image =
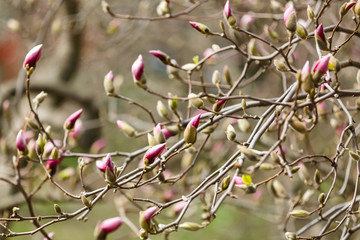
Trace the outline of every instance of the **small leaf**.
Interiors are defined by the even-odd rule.
[[[194,56],[193,59],[193,61],[196,65],[199,61],[199,56]]]
[[[252,183],[252,179],[250,175],[246,174],[243,174],[242,177],[243,182],[247,185],[250,185]]]

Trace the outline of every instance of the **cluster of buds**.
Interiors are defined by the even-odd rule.
[[[115,218],[110,218],[105,220],[99,224],[98,225],[95,229],[94,235],[96,240],[105,240],[108,234],[118,229],[122,224],[123,223],[120,217],[113,217]]]
[[[134,62],[131,69],[133,77],[134,83],[140,87],[145,89],[146,87],[146,79],[144,75],[144,64],[142,56],[143,55],[139,55],[137,59]]]

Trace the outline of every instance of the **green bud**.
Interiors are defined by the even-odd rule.
[[[318,201],[320,204],[324,204],[326,196],[325,193],[321,193],[321,195],[320,193],[318,197]]]
[[[273,193],[275,197],[282,198],[286,198],[287,196],[286,191],[282,184],[277,180],[276,179],[272,181],[271,180],[270,187],[270,188]]]
[[[314,22],[315,18],[315,15],[313,10],[310,6],[309,4],[307,7],[307,14],[309,19]]]
[[[305,210],[299,209],[298,210],[294,210],[289,213],[289,215],[290,215],[297,218],[306,218],[311,215],[311,213]]]
[[[202,226],[196,223],[190,222],[185,222],[181,224],[180,223],[179,228],[189,231],[196,231],[202,228]]]
[[[212,83],[215,85],[220,85],[221,81],[221,79],[220,72],[217,70],[215,70],[212,75]]]
[[[81,200],[84,205],[89,209],[91,209],[92,206],[91,201],[90,201],[83,195],[81,195]]]
[[[167,110],[165,106],[161,100],[160,99],[157,103],[157,107],[156,108],[158,113],[160,117],[167,118],[168,118],[168,114]]]
[[[275,59],[274,62],[274,64],[277,70],[281,72],[287,72],[288,70],[286,66],[282,61]]]
[[[25,117],[25,121],[26,121],[28,126],[32,129],[36,131],[37,130],[39,130],[39,128],[38,124],[31,119],[27,117]]]
[[[307,30],[306,29],[302,24],[298,23],[297,22],[296,33],[300,38],[305,39],[307,38],[308,34]]]
[[[318,169],[316,169],[314,175],[314,182],[319,185],[321,184],[321,178],[320,173]]]
[[[297,240],[298,239],[296,233],[294,232],[286,232],[285,235],[286,240]]]
[[[254,153],[254,151],[244,146],[239,146],[239,149],[249,160],[254,161],[258,161],[258,157],[257,154]]]
[[[355,161],[359,161],[360,160],[360,156],[356,153],[350,150],[349,153],[350,157]]]
[[[295,130],[300,133],[305,134],[307,131],[305,124],[301,122],[296,118],[292,118],[290,122],[291,127]]]
[[[192,98],[190,99],[190,103],[193,104],[191,105],[199,109],[202,109],[204,104],[203,100],[197,97],[197,95],[193,93],[190,93],[188,96],[188,98]]]
[[[330,59],[329,60],[329,70],[331,70],[337,72],[341,69],[341,67],[340,63],[338,59],[331,55]]]
[[[112,185],[116,182],[116,178],[114,174],[110,169],[109,167],[106,167],[105,176],[105,182],[106,182],[111,185]]]
[[[147,134],[148,143],[150,147],[153,146],[157,145],[158,144],[156,140],[152,134],[150,133]]]
[[[227,189],[230,183],[231,178],[232,177],[228,176],[224,178],[221,183],[221,190],[223,191]]]
[[[62,214],[62,211],[59,205],[58,204],[54,204],[54,209],[56,213],[61,214]]]
[[[178,105],[178,100],[174,99],[169,99],[168,102],[168,106],[171,110],[175,111]],[[168,93],[169,98],[170,97],[173,97],[171,93]]]
[[[271,170],[275,169],[274,165],[273,165],[270,163],[262,163],[259,168],[262,170]]]
[[[238,119],[237,122],[239,128],[241,132],[248,132],[250,129],[250,124],[248,120],[246,119]]]
[[[196,142],[197,134],[197,130],[194,126],[190,125],[189,125],[185,128],[184,133],[184,139],[186,143],[188,143],[192,144]]]
[[[226,130],[226,135],[228,140],[230,141],[234,141],[236,138],[236,132],[234,128],[231,124],[229,124]]]

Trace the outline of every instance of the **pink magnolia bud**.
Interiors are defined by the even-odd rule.
[[[102,138],[101,138],[97,140],[92,144],[92,146],[90,148],[90,152],[93,153],[99,153],[106,145],[106,140]]]
[[[69,116],[65,121],[64,125],[64,129],[69,131],[73,129],[75,125],[75,123],[77,120],[81,115],[83,111],[83,109],[80,109],[78,110]]]
[[[305,76],[311,73],[311,71],[309,61],[306,61],[306,62],[303,67],[301,73],[302,76]]]
[[[151,207],[147,209],[144,211],[144,215],[145,221],[147,221],[149,224],[150,220],[157,210],[157,208],[158,207],[154,206],[152,207]]]
[[[247,28],[252,24],[254,23],[255,19],[252,15],[248,14],[245,14],[245,16],[244,14],[240,20],[240,25],[243,27]]]
[[[22,153],[26,154],[27,152],[27,148],[25,139],[23,134],[23,130],[20,130],[17,135],[16,140],[16,146],[18,150]]]
[[[288,30],[293,33],[296,31],[297,24],[296,23],[296,15],[295,10],[293,6],[294,5],[289,5],[291,6],[287,7],[284,13],[284,18],[283,16],[284,23],[287,29]]]
[[[10,105],[10,101],[9,100],[5,100],[2,105],[2,107],[3,113],[7,113],[9,111]]]
[[[81,120],[79,119],[80,120],[76,121],[73,131],[69,133],[69,136],[74,139],[75,139],[79,136],[83,129],[83,125]]]
[[[164,143],[166,140],[165,136],[162,131],[162,127],[161,123],[158,123],[154,129],[153,131],[154,137],[157,143]]]
[[[59,158],[59,159],[52,160],[52,159],[47,160],[45,165],[46,167],[49,171],[51,175],[54,175],[56,171],[57,166],[62,162],[63,158]]]
[[[32,48],[25,57],[25,59],[23,65],[24,69],[28,69],[32,67],[35,68],[36,64],[40,58],[43,44],[41,44]]]
[[[325,74],[328,69],[328,65],[330,58],[331,55],[329,54],[323,57],[319,60],[318,60],[313,69],[313,78],[316,83],[324,74]]]
[[[173,136],[174,136],[172,132],[171,132],[165,127],[161,130],[165,137],[167,139]]]
[[[190,21],[189,23],[192,27],[198,31],[203,34],[209,34],[210,32],[209,28],[205,25],[201,23],[195,22]]]
[[[107,156],[101,160],[97,160],[96,163],[96,167],[101,171],[105,173],[107,166],[112,173],[114,170],[114,168],[111,156],[109,155],[111,154],[107,154]]]
[[[104,88],[107,94],[108,93],[113,93],[115,89],[114,88],[114,84],[113,86],[114,78],[113,73],[114,72],[110,71],[106,74],[108,75],[105,75],[104,80]]]
[[[120,217],[113,217],[115,218],[111,218],[107,219],[100,223],[95,231],[95,238],[98,240],[104,240],[106,239],[106,235],[116,230],[122,225],[122,221]]]
[[[316,30],[315,32],[317,37],[321,40],[325,42],[326,41],[324,32],[323,27],[323,26],[321,23],[316,29]]]
[[[190,125],[191,125],[195,127],[196,128],[198,127],[200,120],[201,114],[199,114],[197,115],[191,119],[189,123],[187,124]]]
[[[240,176],[235,176],[235,177],[234,181],[235,185],[240,185],[245,184],[243,181],[242,177]]]
[[[166,145],[166,143],[162,143],[164,144],[159,144],[152,147],[148,149],[144,156],[143,160],[146,166],[147,166],[153,163],[156,158],[161,154],[164,149]]]
[[[201,114],[199,114],[197,115],[191,119],[184,131],[184,139],[186,143],[191,144],[195,143],[197,135],[197,128],[199,124],[200,120]]]
[[[184,207],[185,207],[187,203],[184,201],[180,201],[173,205],[173,210],[175,214],[177,214],[181,212]]]
[[[141,80],[144,70],[144,64],[143,60],[142,55],[139,55],[137,59],[134,62],[131,69],[132,71],[133,76],[134,80],[138,81],[142,81]]]
[[[171,60],[169,56],[165,53],[159,50],[150,50],[149,53],[150,53],[157,58],[164,64],[166,65],[170,64],[170,60]]]
[[[223,99],[224,100],[220,100],[216,102],[213,106],[213,110],[216,112],[219,112],[224,106],[227,100]]]
[[[224,12],[224,16],[226,17],[227,20],[232,14],[231,13],[231,8],[229,2],[229,0],[227,0],[226,4],[225,4],[223,12]]]

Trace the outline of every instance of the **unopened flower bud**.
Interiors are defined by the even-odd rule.
[[[138,86],[142,88],[146,88],[146,80],[143,73],[144,73],[144,64],[143,60],[142,55],[139,55],[137,59],[134,62],[131,69],[133,77],[134,83],[138,85]]]
[[[274,64],[277,70],[281,72],[285,72],[289,70],[287,68],[285,64],[285,63],[279,60],[275,59],[274,62]]]
[[[159,50],[150,50],[149,53],[150,53],[157,58],[164,64],[166,65],[171,64],[171,60],[169,56],[165,53]]]
[[[350,157],[355,161],[359,161],[360,160],[360,156],[355,152],[350,150],[349,153]]]
[[[31,68],[35,68],[36,66],[36,64],[40,58],[43,44],[41,44],[32,48],[25,57],[25,59],[23,65],[24,69],[28,70]]]
[[[279,41],[279,36],[270,26],[265,24],[264,27],[264,32],[272,39],[277,42]]]
[[[285,26],[289,32],[294,33],[296,30],[297,21],[296,17],[296,13],[294,8],[293,5],[289,5],[291,6],[287,7],[284,13],[284,18],[283,18]]]
[[[212,83],[215,85],[220,85],[221,81],[221,79],[220,72],[217,70],[215,70],[212,75]]]
[[[157,14],[160,16],[164,16],[170,14],[170,10],[168,1],[164,0],[162,0],[159,4],[156,9]]]
[[[312,73],[313,81],[316,83],[318,83],[323,75],[328,71],[328,66],[330,58],[331,55],[329,54],[323,57],[319,60],[318,60],[313,69]]]
[[[249,160],[253,161],[257,161],[258,159],[258,157],[256,153],[252,150],[244,146],[239,146],[239,149]]]
[[[184,131],[184,139],[186,143],[191,144],[195,143],[197,135],[197,128],[199,124],[200,120],[201,114],[199,114],[197,115],[191,119]]]
[[[58,204],[54,204],[54,209],[56,213],[61,214],[62,214],[62,211],[59,205]]]
[[[339,12],[340,19],[342,19],[348,12],[356,3],[357,2],[348,2],[346,3],[345,3],[340,7]]]
[[[297,240],[297,236],[295,232],[286,232],[285,235],[286,240]]]
[[[159,115],[159,116],[167,119],[168,117],[168,113],[166,107],[161,100],[158,100],[156,108]]]
[[[83,195],[81,195],[81,199],[82,203],[88,208],[91,209],[92,206],[91,201],[90,201]]]
[[[42,91],[33,99],[33,103],[34,103],[36,109],[43,101],[44,101],[48,94],[46,92]]]
[[[169,99],[168,102],[168,106],[171,110],[175,111],[178,105],[178,100],[176,99]],[[169,98],[170,97],[173,97],[171,93],[168,93]]]
[[[141,227],[147,231],[149,231],[151,230],[151,226],[150,221],[153,216],[158,209],[156,206],[154,206],[149,208],[144,211],[141,211],[139,217],[139,223]]]
[[[231,124],[229,124],[226,130],[226,135],[228,140],[230,141],[234,141],[236,138],[236,132],[234,128]]]
[[[97,160],[96,163],[96,165],[97,169],[104,173],[105,173],[107,166],[109,169],[109,170],[113,172],[114,171],[114,167],[111,156],[110,154],[106,154],[108,155],[101,160]]]
[[[337,72],[339,71],[341,67],[340,63],[338,59],[331,55],[329,61],[328,66],[330,71],[331,70]]]
[[[223,74],[225,78],[225,79],[229,86],[232,86],[232,81],[230,73],[228,66],[229,65],[225,65],[223,68]]]
[[[271,181],[270,185],[270,189],[271,189],[275,197],[282,198],[286,198],[287,196],[286,191],[282,184],[276,179],[272,181]]]
[[[114,72],[110,71],[105,75],[104,80],[104,88],[106,93],[114,93],[115,88],[114,87],[114,83],[113,85],[114,79],[113,73]]]
[[[36,122],[31,119],[27,117],[25,117],[25,120],[27,124],[31,129],[35,130],[39,130],[39,126]]]
[[[315,15],[313,10],[309,4],[307,7],[307,15],[310,20],[313,21],[315,20]]]
[[[148,166],[152,164],[157,157],[159,157],[165,148],[166,147],[166,143],[162,143],[164,144],[159,144],[152,147],[148,149],[143,158],[143,163],[144,161],[145,166]]]
[[[231,8],[229,2],[229,0],[227,0],[227,1],[224,7],[223,14],[224,14],[224,18],[226,19],[230,26],[234,26],[236,25],[236,21],[234,17],[232,16],[231,12]]]
[[[219,100],[214,103],[213,107],[213,111],[218,112],[223,108],[226,102],[226,100],[224,99],[220,100]]]
[[[318,201],[320,204],[324,204],[326,196],[325,193],[320,193],[318,197]]]
[[[320,173],[318,169],[316,169],[314,175],[314,182],[319,185],[321,184],[321,178]]]
[[[22,155],[26,155],[28,152],[27,145],[26,147],[26,142],[24,137],[23,130],[20,130],[17,135],[16,140],[16,146],[18,150],[19,150]]]
[[[164,143],[166,140],[165,136],[162,131],[162,127],[160,123],[159,122],[153,130],[154,137],[157,143],[157,144]]]
[[[251,126],[250,125],[249,121],[246,119],[238,119],[237,122],[237,124],[241,132],[247,132],[249,131]]]
[[[190,102],[192,105],[193,106],[199,109],[202,109],[204,105],[204,103],[202,99],[198,98],[196,94],[192,93],[191,92],[188,96],[189,99],[190,97]]]
[[[105,172],[105,182],[106,182],[111,185],[113,185],[116,181],[116,177],[114,171],[110,169],[111,168],[107,166]]]
[[[325,37],[325,34],[323,29],[323,25],[321,24],[316,28],[315,33],[315,38],[320,49],[324,51],[327,51],[328,49],[328,45],[327,41]]]
[[[360,1],[357,1],[356,6],[355,4],[354,11],[355,13],[359,18],[360,14]]]
[[[290,215],[297,218],[305,218],[311,215],[311,213],[305,210],[299,209],[298,210],[294,210],[289,213],[289,215]]]
[[[124,132],[128,137],[132,137],[135,136],[136,132],[136,130],[130,125],[126,122],[125,121],[117,120],[117,124],[118,128]]]
[[[181,224],[180,223],[179,228],[189,231],[196,231],[202,228],[202,226],[196,223],[190,222],[185,222]]]
[[[274,165],[273,165],[270,163],[262,163],[259,168],[262,170],[267,170],[267,171],[275,169]]]
[[[230,183],[231,179],[231,178],[232,177],[228,176],[224,178],[221,183],[221,190],[223,191],[227,189]]]
[[[206,35],[210,33],[210,32],[209,28],[205,25],[201,23],[190,21],[189,23],[192,27],[198,31],[203,34],[207,34]]]
[[[78,120],[81,115],[83,111],[83,109],[80,109],[78,110],[72,114],[65,120],[64,125],[64,129],[68,131],[74,130],[73,129],[75,125],[75,122]]]
[[[308,34],[307,30],[306,29],[302,24],[298,23],[297,24],[296,33],[300,38],[305,39],[307,38]]]
[[[122,221],[120,217],[113,217],[115,218],[110,218],[105,220],[99,224],[96,228],[94,233],[95,237],[96,240],[105,240],[107,235],[112,232],[113,232],[119,228],[122,224]]]
[[[39,156],[41,156],[44,151],[44,147],[46,142],[44,141],[43,136],[42,134],[38,134],[38,137],[36,143],[36,151]]]

